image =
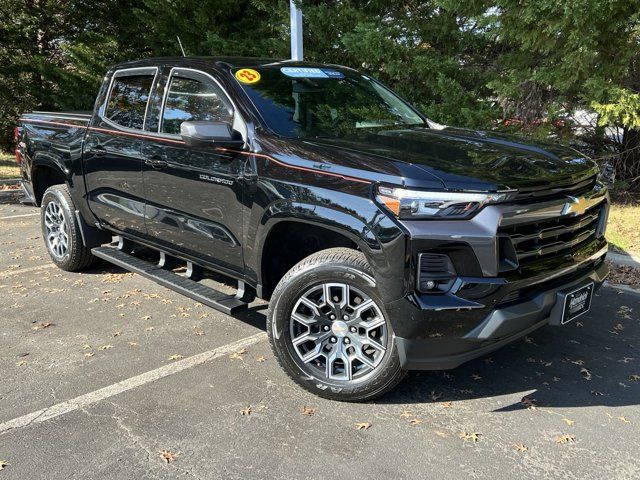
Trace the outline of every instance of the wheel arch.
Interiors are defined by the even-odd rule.
[[[375,264],[381,261],[381,246],[377,237],[362,219],[351,214],[327,207],[296,202],[284,202],[278,205],[273,205],[265,212],[256,237],[255,249],[256,255],[256,267],[258,279],[258,292],[261,297],[268,298],[279,281],[288,270],[301,260],[318,251],[335,247],[345,247],[361,251],[370,263]]]
[[[31,180],[33,189],[34,199],[37,206],[41,206],[42,198],[46,190],[53,185],[65,183],[71,187],[71,176],[69,171],[61,160],[45,154],[34,156],[31,169]]]

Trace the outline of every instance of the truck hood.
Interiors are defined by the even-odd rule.
[[[322,158],[327,167],[336,172],[345,169],[351,176],[359,174],[369,179],[369,172],[385,176],[401,177],[406,186],[429,188],[438,182],[441,188],[488,191],[515,189],[522,191],[545,189],[556,186],[575,184],[597,174],[598,169],[596,163],[572,149],[546,142],[529,142],[515,136],[451,128],[438,129],[424,128],[414,128],[373,133],[369,132],[346,139],[329,139],[325,138],[297,140],[298,146],[307,151],[310,158]]]

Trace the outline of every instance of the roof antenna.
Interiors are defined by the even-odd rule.
[[[179,36],[176,36],[178,42],[182,53],[183,58],[184,57],[186,57],[186,55],[182,44]]]

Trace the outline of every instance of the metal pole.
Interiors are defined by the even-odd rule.
[[[303,59],[303,35],[302,16],[302,12],[296,5],[294,0],[290,0],[290,13],[291,35],[291,60],[302,61]]]

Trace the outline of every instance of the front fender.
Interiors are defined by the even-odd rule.
[[[258,279],[258,284],[262,284],[262,261],[264,248],[269,234],[275,226],[282,222],[299,222],[324,228],[335,232],[354,242],[363,253],[371,266],[380,293],[385,303],[401,298],[403,290],[403,276],[405,244],[403,232],[370,200],[358,197],[350,197],[348,204],[348,210],[343,201],[335,202],[336,191],[334,193],[334,201],[330,206],[294,200],[281,199],[272,203],[265,210],[259,222],[252,248],[255,257],[249,262],[254,264]]]

